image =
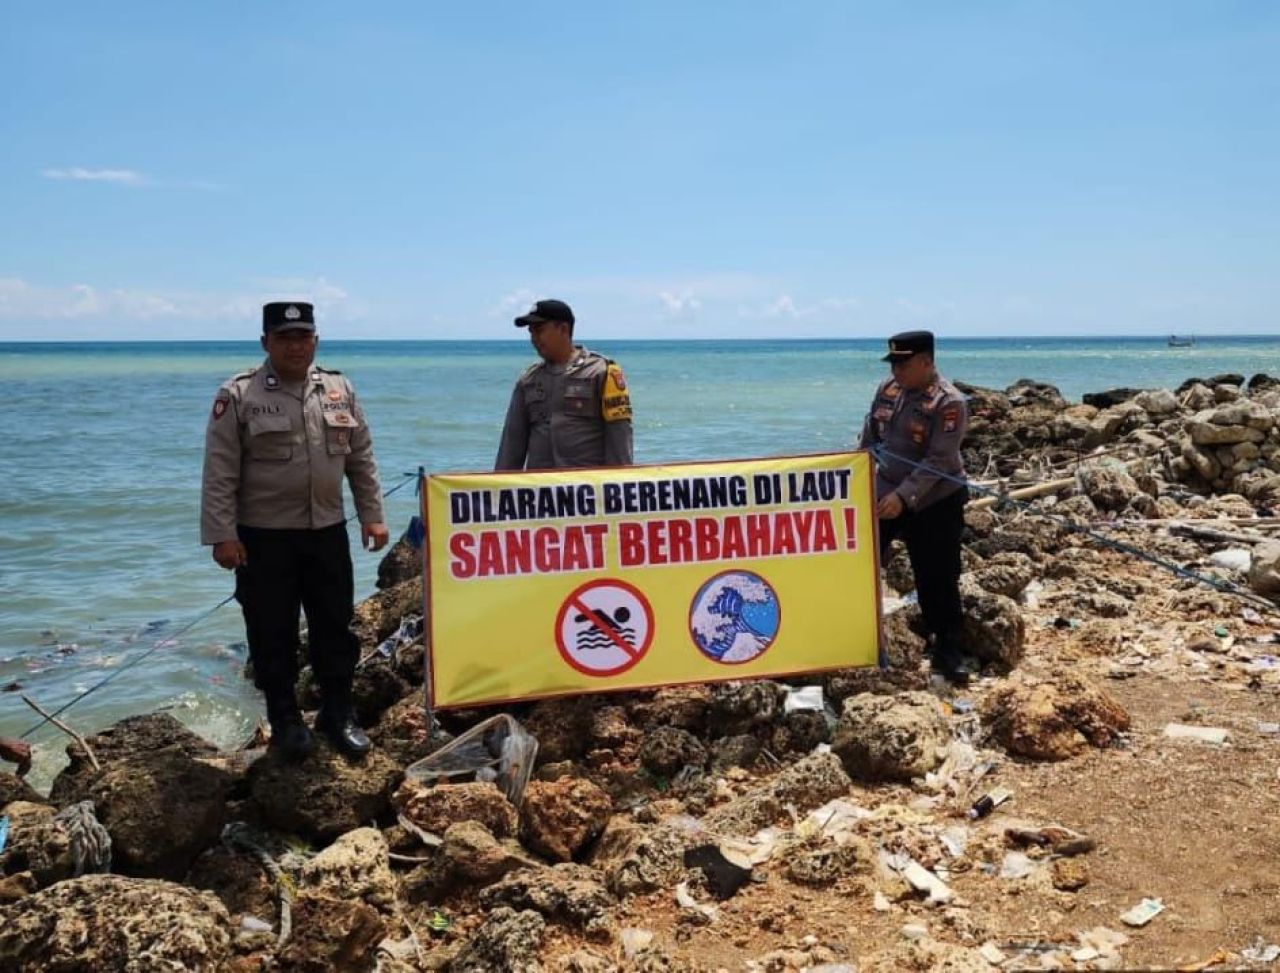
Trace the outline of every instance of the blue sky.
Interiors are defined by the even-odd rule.
[[[1280,328],[1280,4],[1268,2],[980,3],[341,3],[3,3],[0,56],[0,338],[217,338],[253,336],[263,299],[314,298],[326,337],[513,338],[510,319],[538,296],[560,296],[576,307],[582,337],[874,336],[913,326],[951,334],[1262,333]]]

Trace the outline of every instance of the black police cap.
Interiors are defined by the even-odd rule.
[[[919,330],[899,333],[890,337],[888,342],[889,351],[881,360],[887,362],[902,362],[919,353],[934,354],[934,336],[931,331]]]
[[[312,303],[300,302],[274,302],[264,304],[262,322],[263,334],[284,330],[315,331],[314,309]]]
[[[553,299],[538,300],[525,314],[514,319],[515,327],[527,327],[531,325],[554,321],[571,324],[575,322],[574,314],[568,304],[562,301]]]

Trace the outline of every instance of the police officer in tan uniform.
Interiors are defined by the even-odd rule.
[[[968,494],[960,449],[967,423],[966,397],[938,373],[934,361],[934,335],[927,331],[910,331],[892,336],[884,361],[891,363],[892,376],[879,386],[862,431],[860,449],[882,447],[878,454],[876,489],[881,564],[886,561],[889,545],[899,536],[905,541],[916,582],[919,602],[926,626],[933,636],[931,651],[934,668],[953,683],[966,684],[959,644],[962,615],[959,587],[964,505]]]
[[[494,468],[501,471],[632,465],[633,461],[632,409],[623,370],[614,362],[573,343],[574,315],[568,304],[558,300],[540,300],[527,313],[515,319],[515,327],[528,327],[530,340],[542,360],[526,369],[517,380],[507,413]]]
[[[367,753],[371,743],[354,720],[351,693],[360,644],[350,629],[353,612],[353,574],[342,499],[343,477],[351,484],[365,548],[378,551],[388,540],[370,432],[350,381],[340,373],[313,365],[318,340],[311,303],[283,302],[264,305],[262,345],[268,356],[262,366],[231,378],[216,394],[207,428],[202,491],[201,535],[219,566],[236,571],[236,597],[242,607],[257,684],[265,696],[273,744],[295,760],[312,750],[315,741],[301,717],[295,695],[299,610],[306,612],[310,661],[323,699],[315,724],[346,754]]]

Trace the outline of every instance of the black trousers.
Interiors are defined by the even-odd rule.
[[[353,613],[353,572],[347,532],[344,523],[316,530],[237,527],[238,534],[247,551],[247,564],[236,571],[236,598],[242,607],[256,684],[270,703],[283,699],[292,701],[297,674],[299,611],[306,612],[310,661],[324,700],[342,703],[349,698],[354,671],[359,655],[359,641],[350,629]]]
[[[926,626],[935,637],[934,651],[955,651],[963,619],[959,589],[959,578],[962,570],[961,539],[964,526],[964,506],[968,497],[968,490],[963,488],[917,513],[905,512],[896,518],[879,520],[879,547],[881,563],[886,563],[890,544],[897,537],[905,542],[916,583],[919,603]]]

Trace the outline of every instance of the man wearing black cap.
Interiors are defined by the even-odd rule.
[[[515,319],[515,327],[528,327],[530,340],[542,360],[523,371],[513,390],[494,468],[500,471],[631,465],[633,460],[632,409],[623,370],[616,363],[573,343],[574,314],[565,302],[551,299],[537,301],[527,313]]]
[[[964,504],[968,496],[960,448],[967,424],[966,398],[937,372],[934,362],[934,335],[927,331],[910,331],[892,336],[884,361],[891,363],[892,376],[879,386],[863,428],[860,447],[877,451],[877,496],[881,563],[886,562],[889,545],[898,536],[905,541],[917,586],[918,599],[925,622],[933,637],[931,651],[934,668],[953,683],[964,684],[968,676],[961,667],[960,635],[962,615],[959,587]]]
[[[353,575],[342,500],[342,478],[349,482],[359,517],[363,546],[378,551],[388,540],[370,432],[350,381],[340,373],[313,365],[318,340],[311,303],[283,302],[264,305],[262,345],[268,356],[262,366],[231,378],[217,393],[207,427],[202,493],[201,537],[219,566],[236,572],[236,597],[242,607],[257,686],[264,692],[273,745],[290,758],[299,759],[313,749],[314,738],[302,719],[295,697],[299,610],[306,612],[310,660],[323,700],[316,724],[344,754],[362,755],[371,745],[353,718],[352,683],[360,645],[350,628],[353,612]]]

